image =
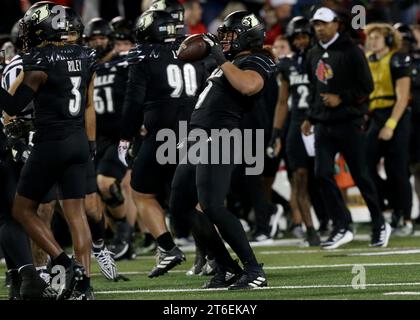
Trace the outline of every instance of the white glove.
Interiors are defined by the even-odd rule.
[[[130,146],[130,142],[125,140],[121,140],[119,143],[118,150],[118,156],[120,161],[127,167],[128,167],[128,165],[126,161],[126,157],[128,150]]]

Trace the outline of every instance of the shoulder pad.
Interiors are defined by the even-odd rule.
[[[39,48],[32,48],[29,52],[24,54],[22,57],[23,67],[25,71],[38,70],[43,71],[48,69],[48,64],[45,53]]]
[[[130,50],[125,57],[125,59],[128,63],[129,64],[137,64],[146,59],[147,57],[150,53],[150,45],[144,44],[140,44],[142,45],[138,45]]]
[[[400,53],[396,53],[392,56],[391,61],[391,66],[395,68],[405,68],[410,66],[412,61],[411,60],[410,56]]]
[[[253,63],[258,65],[269,74],[274,73],[276,69],[276,65],[272,59],[266,55],[262,54],[253,54],[247,57],[246,56],[244,63]]]

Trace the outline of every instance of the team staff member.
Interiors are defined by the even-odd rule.
[[[374,80],[374,90],[371,94],[369,107],[371,119],[367,135],[368,139],[367,146],[368,166],[372,177],[377,177],[377,170],[379,161],[383,156],[388,185],[396,188],[399,192],[389,192],[390,205],[398,216],[404,216],[404,224],[412,226],[411,219],[412,194],[411,185],[409,181],[409,148],[411,115],[407,108],[409,100],[411,83],[410,74],[411,58],[405,54],[397,52],[401,46],[402,41],[401,34],[388,24],[380,23],[374,23],[366,26],[365,32],[371,52],[367,55],[370,69]],[[378,179],[374,179],[378,189],[382,182]]]
[[[303,134],[308,135],[315,123],[315,174],[319,180],[320,186],[326,209],[333,219],[334,228],[328,239],[321,244],[325,249],[334,249],[353,240],[353,234],[350,228],[351,216],[334,178],[334,160],[338,151],[344,155],[354,180],[360,191],[369,209],[373,223],[373,232],[371,245],[378,246],[386,246],[389,238],[389,231],[386,227],[379,204],[378,194],[366,166],[366,137],[363,131],[363,116],[367,111],[369,94],[373,91],[373,80],[364,53],[344,35],[338,33],[339,24],[336,14],[328,8],[321,7],[315,13],[312,19],[316,35],[319,41],[308,53],[307,62],[308,77],[312,87],[312,97],[309,102],[308,119],[303,122],[302,127]]]

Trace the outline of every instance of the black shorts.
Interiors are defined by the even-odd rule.
[[[309,168],[311,162],[306,150],[302,137],[301,130],[301,123],[291,121],[287,134],[286,141],[286,153],[288,161],[289,170],[292,172],[300,168]]]
[[[51,188],[57,183],[62,193],[62,199],[80,199],[85,197],[86,191],[86,173],[89,154],[89,148],[85,131],[82,127],[81,129],[62,140],[40,142],[36,143],[27,162],[25,164],[22,170],[17,192],[22,196],[38,202],[41,202]]]
[[[118,157],[118,142],[116,142],[104,137],[99,137],[97,140],[96,170],[96,175],[102,175],[108,177],[112,177],[120,181],[123,179],[126,173],[127,169],[121,162]]]
[[[131,187],[138,192],[148,194],[159,194],[169,185],[170,185],[176,168],[176,164],[159,164],[156,159],[156,152],[158,148],[163,142],[158,142],[155,135],[145,136],[138,153],[133,163],[131,182]]]

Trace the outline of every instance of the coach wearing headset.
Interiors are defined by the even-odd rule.
[[[364,53],[344,34],[338,34],[339,22],[334,11],[321,6],[315,13],[312,20],[318,42],[308,53],[307,61],[308,77],[311,84],[312,99],[308,100],[309,107],[307,120],[302,123],[302,130],[304,134],[309,134],[315,124],[315,173],[319,181],[321,194],[325,200],[326,209],[333,219],[334,228],[328,239],[320,245],[326,249],[334,249],[353,240],[353,234],[350,227],[351,216],[334,179],[334,162],[336,154],[340,152],[344,156],[353,178],[368,206],[372,219],[372,246],[386,246],[389,238],[390,229],[386,227],[379,204],[377,191],[366,166],[366,136],[363,130],[363,116],[367,111],[369,95],[373,90],[373,80]]]
[[[387,181],[386,185],[397,191],[388,193],[387,197],[396,217],[404,217],[404,225],[402,229],[408,230],[407,234],[414,232],[411,220],[412,192],[409,180],[409,163],[410,113],[407,109],[410,95],[411,75],[411,60],[408,55],[398,52],[402,43],[401,34],[390,25],[383,23],[373,23],[366,26],[365,30],[369,52],[367,56],[374,83],[374,90],[371,94],[369,107],[371,119],[368,134],[368,167],[380,193],[382,184],[377,174],[377,168],[379,161],[383,156]]]

